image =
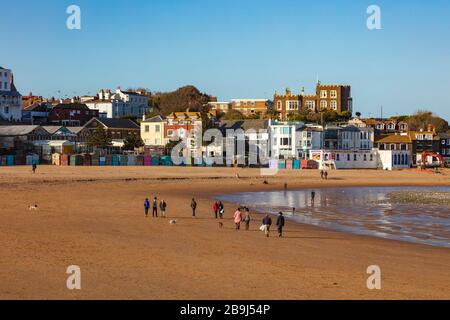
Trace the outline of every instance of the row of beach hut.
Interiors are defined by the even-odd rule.
[[[112,155],[102,156],[89,154],[75,155],[57,154],[53,154],[52,159],[52,164],[59,166],[172,166],[173,164],[169,156],[131,155]]]
[[[6,155],[0,156],[0,166],[7,166],[24,165],[40,164],[39,156],[36,154],[31,154],[23,157],[19,157],[12,155]]]

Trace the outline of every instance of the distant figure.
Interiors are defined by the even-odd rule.
[[[194,217],[196,216],[196,212],[197,204],[194,198],[192,198],[191,203],[192,212],[192,216]]]
[[[282,236],[283,228],[285,224],[285,219],[282,212],[279,212],[279,215],[277,219],[277,225],[279,238],[283,237]]]
[[[294,206],[292,209],[292,215],[295,215],[296,211],[296,209]]]
[[[320,173],[322,181],[324,178],[324,170],[321,170]]]
[[[154,197],[153,201],[152,212],[152,217],[158,217],[158,212],[157,210],[158,206],[157,197]]]
[[[222,219],[223,219],[224,211],[224,206],[222,202],[220,201],[218,205],[219,211],[219,218]]]
[[[34,163],[32,165],[32,173],[35,174],[37,169],[37,165],[38,164]]]
[[[246,206],[244,214],[244,219],[243,219],[245,226],[245,230],[248,231],[249,231],[251,218],[249,209]]]
[[[328,178],[328,171],[326,171],[324,172],[325,180],[329,179]]]
[[[212,207],[214,213],[215,219],[218,219],[219,205],[217,201],[215,202],[214,203]]]
[[[146,198],[144,202],[144,206],[145,216],[147,219],[149,210],[150,206],[150,203],[148,198]]]
[[[238,208],[236,212],[234,214],[234,221],[236,226],[236,230],[240,230],[240,226],[242,219],[242,214],[240,208]]]
[[[312,191],[311,194],[311,204],[314,205],[315,201],[315,195],[316,195],[315,191]]]
[[[263,229],[266,236],[267,237],[269,237],[270,229],[271,224],[272,226],[272,220],[269,215],[270,214],[266,214],[262,221],[262,226],[263,224],[264,229]]]
[[[287,189],[288,188],[288,184],[286,182],[284,185],[284,189]]]
[[[166,211],[167,205],[165,201],[163,199],[162,201],[161,199],[160,206],[161,217],[164,218],[166,217]]]

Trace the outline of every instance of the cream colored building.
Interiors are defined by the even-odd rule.
[[[141,123],[141,138],[146,146],[165,146],[167,141],[164,136],[165,128],[165,118],[159,115],[152,118],[146,119],[144,115],[143,120]]]

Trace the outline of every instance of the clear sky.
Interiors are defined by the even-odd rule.
[[[287,86],[297,93],[304,85],[307,92],[313,92],[317,77],[324,83],[340,83],[353,85],[354,111],[360,111],[365,116],[379,116],[381,104],[386,115],[411,113],[419,109],[429,109],[450,121],[450,0],[421,1],[417,0],[320,0],[113,0],[0,0],[0,65],[14,70],[16,85],[22,94],[32,93],[45,96],[72,95],[94,94],[99,88],[144,87],[156,91],[172,90],[190,83],[224,101],[234,98],[273,98],[274,90],[283,91]],[[367,9],[372,3],[381,6],[382,30],[371,31],[366,27]],[[81,7],[81,30],[68,30],[66,9],[71,3]]]

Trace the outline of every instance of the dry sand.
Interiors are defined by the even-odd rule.
[[[242,191],[280,190],[287,181],[289,188],[336,186],[450,185],[450,171],[439,174],[410,171],[393,172],[371,171],[332,171],[329,181],[321,181],[317,171],[283,171],[274,177],[262,178],[256,169],[121,167],[113,168],[40,166],[36,175],[31,175],[29,167],[0,168],[0,299],[450,299],[450,249],[427,246],[342,233],[287,222],[285,239],[267,238],[259,231],[260,217],[255,214],[251,232],[234,231],[231,216],[236,206],[226,203],[226,218],[223,230],[212,217],[211,200],[216,194]],[[142,206],[143,199],[155,195],[167,201],[169,219],[145,219]],[[69,291],[66,287],[66,270],[69,265],[81,266],[81,291]],[[382,290],[368,291],[366,268],[371,265],[380,265],[382,273]],[[190,200],[194,195],[199,205],[197,219],[191,219]],[[40,210],[35,213],[28,210],[29,204],[39,204]],[[170,219],[178,219],[178,225],[169,225]]]

